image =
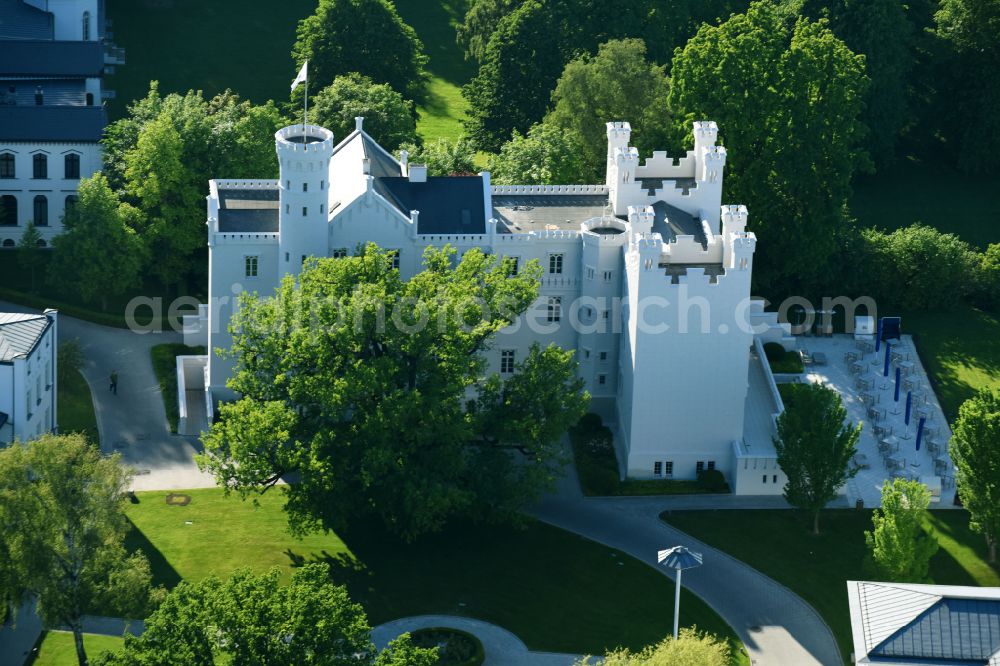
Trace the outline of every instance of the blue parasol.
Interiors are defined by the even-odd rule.
[[[922,439],[922,434],[925,422],[925,417],[920,417],[918,424],[917,432],[916,437],[916,450],[919,451]]]
[[[895,376],[894,399],[895,403],[899,401],[900,392],[900,388],[901,374],[900,368],[896,368]]]
[[[912,402],[912,392],[908,390],[907,395],[905,409],[905,424],[908,426],[910,422]]]
[[[883,377],[888,377],[889,373],[890,360],[891,346],[890,342],[886,341],[885,348],[885,355],[883,373]]]
[[[875,346],[875,353],[879,352],[882,335],[883,325],[881,317],[878,322]]]

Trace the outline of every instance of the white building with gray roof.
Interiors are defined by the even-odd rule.
[[[16,440],[27,441],[57,428],[57,399],[56,395],[58,322],[57,311],[50,309],[41,314],[0,313],[0,447]]]
[[[575,350],[580,374],[593,398],[592,407],[614,428],[621,473],[630,477],[692,479],[702,470],[718,469],[738,493],[780,493],[785,479],[777,467],[770,435],[781,403],[761,348],[761,339],[792,343],[787,331],[749,295],[756,237],[746,230],[747,208],[721,205],[725,148],[716,145],[716,123],[695,122],[695,149],[677,160],[658,151],[643,162],[630,144],[629,123],[608,123],[607,175],[605,183],[561,186],[491,185],[489,174],[428,177],[426,167],[385,152],[365,131],[359,117],[355,131],[337,142],[330,131],[318,126],[290,126],[275,134],[281,174],[278,180],[212,180],[208,197],[209,303],[186,322],[188,342],[214,349],[231,347],[228,329],[234,294],[245,289],[270,296],[285,274],[297,274],[307,256],[343,257],[370,241],[397,252],[397,266],[405,278],[419,272],[425,247],[451,245],[460,253],[473,248],[525,262],[536,259],[543,267],[539,300],[518,325],[500,333],[489,353],[490,372],[508,373],[535,341]],[[235,398],[225,384],[233,369],[231,360],[214,355],[187,361],[186,382],[205,386],[209,414],[214,401]],[[201,363],[203,379],[197,378],[190,363]]]

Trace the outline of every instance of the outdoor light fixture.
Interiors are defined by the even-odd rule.
[[[676,546],[665,550],[658,551],[657,562],[675,570],[676,574],[675,583],[675,596],[673,638],[678,639],[679,623],[679,611],[682,571],[702,565],[702,555],[691,551],[683,546]]]

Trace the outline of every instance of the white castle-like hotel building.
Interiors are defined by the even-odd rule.
[[[398,267],[405,278],[420,271],[424,248],[451,244],[461,253],[472,248],[524,262],[538,259],[544,271],[538,304],[525,315],[536,323],[500,333],[489,353],[490,372],[509,373],[534,342],[576,350],[579,372],[593,398],[592,406],[614,430],[621,473],[630,477],[692,479],[703,469],[720,469],[737,494],[779,494],[786,480],[776,462],[772,439],[774,420],[783,407],[761,348],[765,341],[793,344],[787,329],[749,297],[756,237],[746,230],[747,208],[721,205],[725,148],[716,144],[718,128],[714,122],[694,123],[695,150],[676,160],[659,151],[643,162],[630,142],[629,123],[607,123],[607,172],[605,184],[560,186],[491,186],[488,173],[429,178],[426,167],[387,153],[363,129],[363,119],[356,119],[356,130],[338,143],[329,130],[313,125],[288,126],[275,134],[281,177],[276,180],[212,180],[208,197],[209,303],[185,321],[185,340],[214,350],[232,345],[228,327],[235,294],[244,289],[270,296],[285,274],[297,274],[308,256],[341,257],[370,241],[397,252]],[[204,357],[184,357],[179,375],[188,389],[205,388],[205,406],[210,416],[217,401],[236,397],[226,386],[233,363],[212,353]]]

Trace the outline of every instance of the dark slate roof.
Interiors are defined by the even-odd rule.
[[[694,236],[696,241],[706,246],[707,240],[700,221],[697,217],[663,201],[653,203],[654,217],[652,231],[661,235],[665,242],[669,242],[675,240],[677,236],[684,235]]]
[[[219,232],[275,233],[279,231],[279,192],[276,183],[274,189],[263,190],[223,189],[218,190],[219,202]]]
[[[0,106],[0,140],[13,141],[73,141],[96,142],[101,139],[106,122],[106,116],[103,107],[69,106]]]
[[[411,183],[407,177],[376,177],[375,182],[376,191],[398,208],[404,215],[409,216],[412,210],[419,210],[418,234],[483,234],[487,228],[484,207],[484,184],[481,176],[458,176],[428,177],[424,183]]]
[[[70,77],[98,77],[103,73],[104,65],[103,45],[99,42],[89,41],[14,40],[0,42],[0,76],[47,76]]]
[[[361,133],[362,145],[364,149],[365,157],[369,159],[371,169],[370,174],[376,178],[389,177],[401,177],[401,170],[398,162],[365,133]]]
[[[30,354],[51,323],[47,316],[42,314],[0,313],[0,361],[8,362],[15,358]]]
[[[53,40],[54,32],[54,15],[30,5],[20,0],[0,0],[0,40],[43,39]],[[5,44],[0,44],[0,52],[4,51]]]
[[[893,633],[870,652],[869,656],[913,662],[933,664],[944,663],[956,665],[987,665],[1000,648],[1000,601],[996,600],[957,598],[943,598],[911,621]]]

